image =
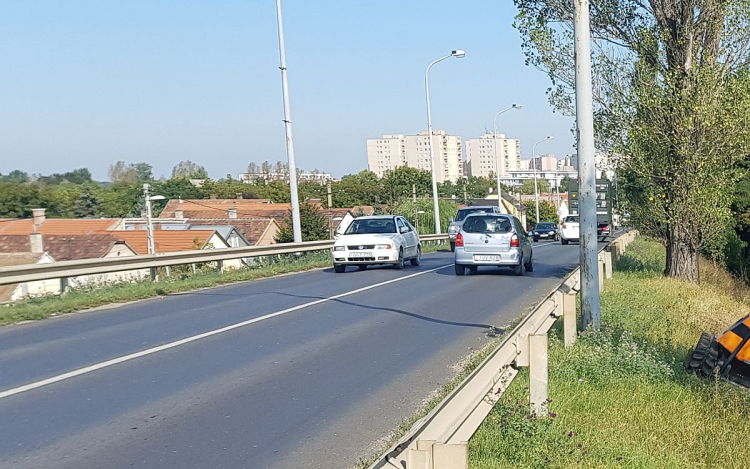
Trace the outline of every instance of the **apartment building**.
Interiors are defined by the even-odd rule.
[[[430,171],[431,169],[430,142],[428,132],[423,131],[416,135],[391,134],[384,135],[380,138],[367,140],[368,169],[382,178],[387,171],[393,170],[400,166],[405,166]],[[455,182],[463,177],[463,156],[461,136],[447,135],[443,130],[433,131],[432,140],[435,157],[435,165],[436,181],[441,182],[451,181]]]
[[[557,169],[558,163],[557,158],[550,154],[543,154],[545,155],[534,156],[530,161],[530,169],[535,169],[538,171],[553,171]]]
[[[466,174],[470,177],[489,177],[499,171],[500,176],[505,176],[511,171],[519,169],[521,163],[520,156],[520,140],[507,138],[505,134],[494,135],[490,133],[475,139],[469,139],[466,143]]]

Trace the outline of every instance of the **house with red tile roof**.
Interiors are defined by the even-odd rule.
[[[60,283],[56,280],[46,280],[42,281],[37,281],[6,285],[0,285],[0,304],[11,303],[25,297],[55,294],[59,294],[60,290]],[[48,254],[44,253],[18,252],[0,252],[0,267],[13,267],[22,265],[37,264],[47,264],[55,262]]]

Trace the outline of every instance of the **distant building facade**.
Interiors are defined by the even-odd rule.
[[[281,181],[289,183],[290,178],[289,173],[269,172],[259,172],[255,173],[240,173],[237,178],[242,182],[250,184],[260,182]],[[316,172],[299,172],[297,179],[299,183],[316,183],[323,185],[335,180],[329,173]]]
[[[380,138],[367,140],[368,169],[381,178],[388,172],[401,166],[405,166],[427,171],[431,171],[430,139],[427,131],[423,131],[416,135],[390,134],[384,135]],[[463,177],[463,153],[461,136],[447,135],[443,130],[433,131],[432,141],[435,157],[435,173],[437,182],[456,182]]]
[[[520,140],[506,138],[505,134],[485,134],[475,139],[466,140],[466,176],[471,177],[489,177],[497,172],[503,177],[511,171],[520,170]]]

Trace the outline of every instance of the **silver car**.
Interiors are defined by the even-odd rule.
[[[533,272],[533,250],[532,243],[525,232],[521,223],[516,217],[506,214],[473,214],[466,217],[456,237],[455,254],[455,275],[464,275],[466,268],[475,273],[480,266],[489,266],[510,267],[516,275],[520,276],[524,275],[524,271]]]
[[[473,213],[501,213],[499,206],[471,206],[459,209],[455,218],[451,220],[451,222],[448,228],[448,235],[450,243],[451,251],[455,251],[455,243],[456,237],[460,229],[461,225],[467,216]]]

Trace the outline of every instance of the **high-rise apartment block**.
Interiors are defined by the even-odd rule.
[[[467,160],[466,165],[466,172],[469,177],[489,177],[497,172],[503,177],[511,171],[520,170],[520,140],[507,138],[504,134],[485,134],[478,138],[467,140],[466,145]]]
[[[418,135],[388,134],[376,139],[367,139],[368,168],[379,177],[383,177],[387,171],[393,170],[400,166],[405,166],[430,171],[431,169],[429,138],[427,131],[423,131]],[[435,157],[435,173],[437,182],[455,182],[463,177],[463,168],[462,145],[460,136],[447,135],[443,130],[433,131],[432,140]]]

